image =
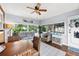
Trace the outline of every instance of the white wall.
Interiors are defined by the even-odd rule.
[[[77,10],[72,10],[74,11],[69,12],[59,15],[46,19],[40,21],[40,24],[43,25],[52,24],[64,22],[65,24],[65,31],[64,36],[62,42],[62,44],[67,45],[68,45],[68,29],[67,31],[68,27],[68,18],[72,16],[79,15],[79,9],[75,9]]]
[[[5,43],[9,42],[8,41],[8,36],[12,36],[11,35],[9,32],[10,29],[5,29]]]
[[[6,13],[5,16],[5,23],[9,23],[22,24],[31,24],[35,25],[33,24],[38,25],[39,23],[39,21],[37,20],[33,20],[33,23],[27,23],[23,21],[23,19],[30,20],[30,19],[25,18],[18,16]]]

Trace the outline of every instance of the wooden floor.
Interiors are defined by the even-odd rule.
[[[65,51],[66,52],[66,56],[79,56],[79,53],[77,53],[68,49],[68,46],[62,45],[62,46],[51,42],[47,42],[43,41],[43,42],[52,46],[61,50]]]
[[[4,56],[4,55],[15,55],[15,53],[19,52],[19,51],[23,50],[24,51],[23,49],[25,49],[26,46],[26,41],[24,46],[24,42],[23,43],[22,42],[16,42],[16,44],[13,43],[8,43],[6,46],[8,47],[3,53],[0,54],[0,55],[3,55]],[[41,41],[52,46],[53,47],[57,48],[66,52],[66,56],[79,56],[79,53],[77,53],[68,49],[68,46],[65,46],[65,45],[59,45],[51,42],[45,42],[45,41]],[[9,52],[7,53],[7,51]],[[15,52],[13,52],[14,50]],[[20,49],[18,50],[18,49]],[[16,52],[16,51],[18,51]],[[15,45],[15,46],[14,46]],[[12,46],[13,46],[13,47]],[[17,47],[17,48],[16,47]],[[23,47],[24,47],[24,48]],[[13,49],[14,48],[14,49]],[[16,49],[15,49],[16,48]],[[10,53],[11,52],[11,53]]]
[[[17,55],[22,56],[31,56],[35,53],[37,53],[37,51],[33,48],[31,44],[27,44],[27,41],[23,40],[18,40],[20,41],[11,42],[7,42],[9,43],[3,44],[7,47],[6,48],[2,53],[1,51],[0,56],[16,56],[14,55],[19,56]],[[28,51],[33,51],[29,53]]]

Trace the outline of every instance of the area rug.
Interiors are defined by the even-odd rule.
[[[1,45],[0,46],[0,54],[6,47],[2,45]]]
[[[65,56],[66,52],[63,51],[51,46],[45,43],[41,42],[40,43],[40,56]]]

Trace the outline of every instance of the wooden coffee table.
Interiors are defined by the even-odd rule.
[[[27,44],[27,41],[25,40],[19,40],[21,41],[10,42],[5,44],[6,48],[1,54],[0,52],[0,56],[20,56],[18,55],[22,56],[26,56],[30,55],[31,56],[35,53],[37,53],[37,51],[33,48],[31,44]]]

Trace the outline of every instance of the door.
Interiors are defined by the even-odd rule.
[[[79,16],[73,16],[75,17],[70,17],[72,18],[68,19],[68,26],[69,24],[68,29],[68,41],[69,49],[70,49],[74,51],[79,52]]]

